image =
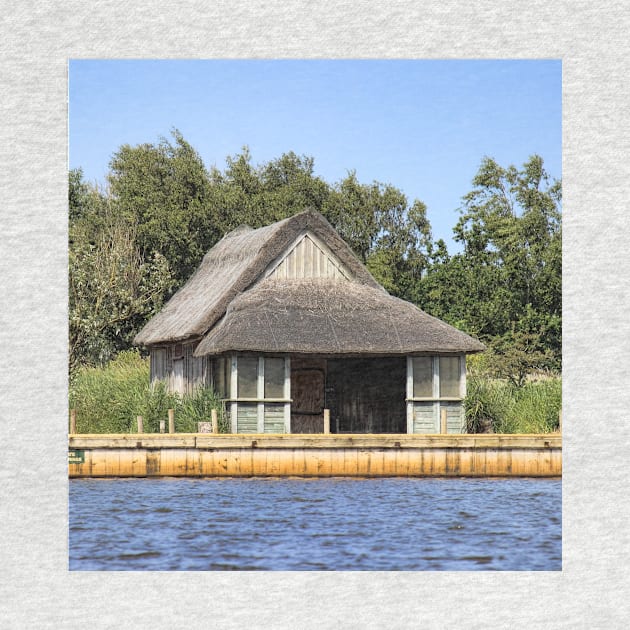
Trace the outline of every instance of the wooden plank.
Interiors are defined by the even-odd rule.
[[[264,358],[262,355],[258,357],[257,368],[257,397],[264,400]],[[257,433],[265,433],[265,407],[264,403],[260,402],[257,405]]]
[[[407,434],[411,434],[414,433],[414,406],[411,400],[413,396],[413,358],[407,355],[406,360],[407,373],[406,382],[406,396],[407,400],[406,407]]]
[[[447,432],[447,409],[443,407],[440,404],[440,433],[442,434],[446,434]]]
[[[415,402],[413,405],[413,422],[414,420],[413,431],[414,434],[432,434],[436,433],[436,413],[435,408],[438,403],[430,402],[425,402],[421,403]]]
[[[237,354],[232,354],[230,358],[230,395],[235,399],[238,395],[238,382],[237,359]],[[231,402],[231,411],[230,416],[231,432],[235,434],[238,433],[238,406],[236,402]]]
[[[449,434],[445,435],[371,434],[309,434],[261,435],[257,436],[259,447],[314,448],[343,448],[349,446],[363,447],[430,448],[458,447],[511,449],[516,448],[539,449],[561,449],[562,437],[556,433],[544,434]],[[251,437],[233,434],[185,434],[78,434],[69,436],[69,445],[70,449],[99,448],[182,448],[188,447],[213,448],[229,447],[244,448],[251,446]]]
[[[313,261],[312,270],[314,278],[321,278],[321,261],[323,252],[317,246],[312,240],[313,246]]]
[[[495,448],[359,448],[355,446],[340,448],[260,448],[255,440],[250,439],[250,448],[225,448],[213,450],[181,448],[149,449],[97,449],[86,451],[84,464],[69,464],[70,477],[83,476],[109,477],[128,476],[286,476],[290,475],[315,476],[557,476],[561,474],[561,449]]]
[[[264,404],[264,416],[263,433],[283,434],[285,430],[285,404]]]
[[[302,277],[307,278],[313,278],[313,262],[314,254],[313,243],[307,235],[303,240],[304,258],[304,264],[303,273]]]
[[[242,434],[254,434],[261,433],[258,428],[259,416],[258,412],[259,404],[251,404],[239,403],[237,407],[237,433]]]
[[[330,434],[330,410],[328,409],[324,409],[324,426],[323,433],[326,434]]]
[[[285,355],[284,362],[284,396],[289,401],[291,400],[291,358],[289,355]],[[291,406],[290,402],[287,402],[284,407],[284,429],[285,433],[290,434],[292,429],[291,426]]]

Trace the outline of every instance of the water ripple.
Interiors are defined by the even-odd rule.
[[[561,481],[545,479],[419,479],[401,478],[379,479],[168,479],[70,480],[70,568],[74,570],[386,570],[561,570]]]

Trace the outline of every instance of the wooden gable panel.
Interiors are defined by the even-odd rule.
[[[325,278],[342,279],[351,279],[351,273],[329,249],[312,235],[307,233],[300,237],[272,268],[268,276],[278,279]]]

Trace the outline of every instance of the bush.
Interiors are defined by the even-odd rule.
[[[219,411],[219,430],[226,433],[229,428],[222,412],[222,403],[211,389],[201,388],[190,394],[180,395],[168,392],[164,383],[159,382],[149,387],[149,362],[136,351],[123,351],[105,367],[84,367],[77,370],[71,378],[69,397],[70,408],[77,409],[77,432],[82,433],[133,433],[137,431],[136,416],[143,416],[145,433],[158,433],[160,420],[168,421],[168,409],[175,409],[175,432],[196,432],[198,421],[210,421],[212,408]]]
[[[486,432],[503,433],[546,433],[558,430],[559,411],[561,407],[561,379],[557,377],[549,377],[539,381],[528,381],[520,388],[509,382],[490,379],[479,375],[471,375],[467,381],[467,395],[464,403],[467,432],[472,433]]]

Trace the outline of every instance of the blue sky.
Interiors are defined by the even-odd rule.
[[[354,169],[360,182],[387,182],[404,191],[410,202],[417,198],[425,202],[435,238],[445,238],[451,252],[457,250],[451,239],[462,196],[471,189],[471,182],[484,156],[494,157],[501,165],[521,165],[532,153],[540,154],[551,176],[561,178],[561,60],[71,60],[69,66],[69,167],[83,169],[86,180],[104,184],[110,158],[122,144],[156,143],[176,127],[201,156],[206,166],[224,169],[226,157],[240,152],[246,144],[256,165],[289,151],[314,157],[316,174],[333,184]]]

